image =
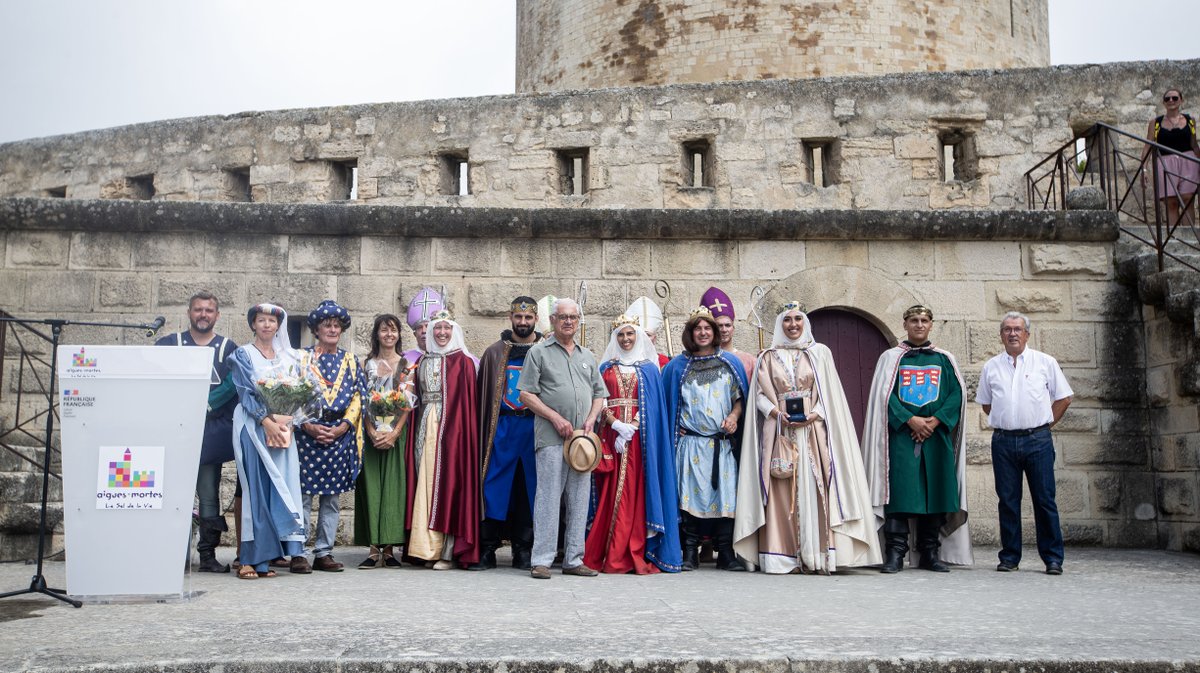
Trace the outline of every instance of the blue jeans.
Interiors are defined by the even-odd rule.
[[[1005,436],[994,431],[991,444],[995,487],[998,498],[1001,548],[999,561],[1019,565],[1022,553],[1022,524],[1021,519],[1022,473],[1028,482],[1035,520],[1038,551],[1043,562],[1062,564],[1064,557],[1064,545],[1055,498],[1056,490],[1054,471],[1055,452],[1050,429],[1046,428],[1027,436]]]
[[[340,515],[340,508],[339,495],[320,495],[304,494],[302,498],[302,506],[305,517],[306,533],[311,533],[313,529],[311,523],[312,500],[315,496],[319,502],[316,527],[313,541],[314,557],[318,558],[331,555],[335,542]]]

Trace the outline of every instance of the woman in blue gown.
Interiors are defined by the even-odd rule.
[[[291,348],[287,335],[287,314],[280,306],[264,303],[250,308],[247,317],[255,339],[236,350],[231,358],[231,375],[240,400],[234,415],[234,444],[236,463],[243,494],[239,578],[248,579],[275,576],[269,565],[273,559],[303,554],[304,528],[301,516],[300,466],[293,428],[286,419],[278,420],[269,414],[257,391],[256,382],[270,372],[284,368],[301,371],[300,354]]]

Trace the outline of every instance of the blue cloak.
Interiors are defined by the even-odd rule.
[[[670,439],[671,427],[663,394],[662,380],[657,363],[641,362],[634,365],[638,376],[638,402],[640,415],[639,434],[642,450],[645,483],[645,514],[647,533],[652,531],[656,534],[646,539],[645,558],[664,572],[680,572],[682,562],[682,552],[679,538],[677,484],[674,463],[674,450]],[[617,362],[613,360],[601,364],[599,370],[601,375]]]

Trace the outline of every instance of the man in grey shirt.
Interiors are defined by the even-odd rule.
[[[537,579],[548,579],[556,550],[560,504],[565,487],[566,497],[566,522],[563,574],[591,577],[598,573],[583,564],[586,520],[590,487],[590,474],[573,471],[563,457],[563,443],[577,429],[592,429],[608,395],[594,355],[574,341],[581,319],[580,308],[573,299],[562,298],[555,301],[550,319],[552,335],[529,350],[517,385],[521,402],[535,414],[535,458],[537,485],[534,504],[534,533],[531,576]]]

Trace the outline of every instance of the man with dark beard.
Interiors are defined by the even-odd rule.
[[[227,573],[231,567],[216,560],[215,551],[221,540],[222,535],[228,528],[220,507],[219,490],[223,463],[233,460],[233,417],[237,402],[237,395],[229,375],[229,365],[225,358],[239,347],[230,339],[215,333],[214,329],[219,316],[219,299],[208,291],[199,291],[190,298],[188,309],[189,330],[159,338],[155,345],[166,346],[195,346],[208,347],[213,350],[213,364],[196,489],[199,505],[197,550],[201,559],[197,570],[204,572]]]
[[[479,563],[469,566],[470,570],[483,570],[496,567],[495,553],[504,536],[512,542],[512,567],[529,570],[533,536],[532,511],[536,484],[534,426],[534,415],[520,400],[520,392],[516,386],[529,348],[542,338],[535,330],[538,315],[537,301],[527,295],[514,298],[509,309],[511,329],[503,330],[499,340],[486,349],[480,360],[478,386],[480,397],[480,446],[483,452],[482,464],[484,509],[481,531],[481,551]]]

